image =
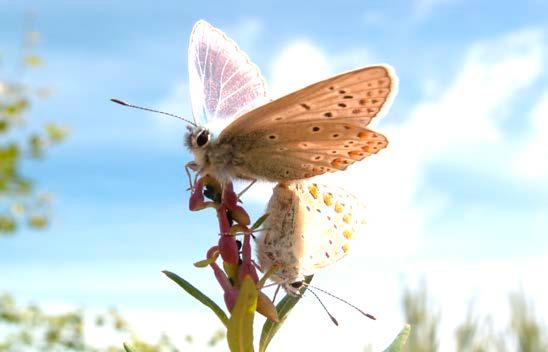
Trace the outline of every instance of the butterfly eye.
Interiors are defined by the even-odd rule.
[[[209,131],[207,130],[204,130],[200,131],[196,138],[196,143],[198,147],[201,147],[205,145],[209,142]]]
[[[290,286],[297,289],[301,288],[303,284],[303,281],[297,281],[292,283],[291,282]]]

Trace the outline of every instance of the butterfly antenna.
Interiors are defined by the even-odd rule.
[[[275,300],[280,289],[281,285],[278,284],[278,285],[275,291],[274,295],[272,299],[272,303],[274,304]]]
[[[365,316],[373,320],[377,320],[374,316],[370,314],[365,312],[356,306],[345,300],[327,291],[312,285],[308,284],[304,281],[303,284],[307,285],[309,289],[312,288],[328,295],[344,303],[353,308]]]
[[[195,123],[180,116],[173,114],[161,111],[143,107],[131,104],[127,102],[114,98],[112,98],[111,101],[115,103],[119,104],[123,106],[134,108],[146,111],[152,112],[169,116],[177,118],[195,127],[199,126]]]
[[[308,291],[308,292],[312,293],[321,305],[332,321],[336,326],[338,326],[338,322],[333,315],[329,312],[324,304],[319,297],[314,291],[310,289],[310,285]]]

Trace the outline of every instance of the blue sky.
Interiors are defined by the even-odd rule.
[[[192,158],[182,145],[185,126],[178,121],[117,107],[107,100],[112,96],[190,116],[187,76],[186,48],[193,23],[202,17],[231,36],[263,71],[274,97],[340,71],[380,62],[392,64],[400,79],[400,91],[389,114],[375,126],[390,138],[390,148],[344,174],[326,178],[325,183],[343,183],[365,201],[370,212],[370,231],[350,256],[317,277],[317,284],[383,313],[385,323],[361,325],[368,332],[356,349],[370,341],[379,347],[387,342],[403,322],[399,310],[401,288],[426,279],[446,321],[442,344],[451,345],[451,324],[463,318],[468,300],[476,300],[486,313],[505,316],[507,291],[522,286],[544,312],[548,311],[548,286],[538,283],[539,266],[546,264],[548,219],[548,125],[548,81],[547,58],[548,2],[540,1],[511,2],[436,0],[315,3],[310,4],[283,1],[194,3],[166,2],[55,1],[51,2],[0,0],[0,51],[4,59],[0,80],[17,78],[9,73],[10,62],[19,53],[22,23],[27,10],[36,13],[35,27],[44,37],[37,49],[46,65],[24,79],[29,83],[54,88],[53,98],[36,102],[29,117],[38,123],[54,120],[68,124],[73,132],[69,141],[55,150],[42,162],[25,165],[25,170],[56,196],[53,224],[46,232],[21,231],[15,238],[0,239],[0,291],[13,292],[23,300],[47,304],[98,308],[113,305],[144,314],[182,313],[168,321],[193,329],[183,317],[193,312],[196,321],[206,321],[209,316],[162,277],[160,269],[175,270],[213,295],[217,290],[208,273],[191,267],[216,240],[213,212],[192,213],[187,210],[186,180],[182,166]],[[317,305],[310,300],[288,323],[329,330],[335,341],[355,341],[357,327],[342,327],[333,333]],[[260,215],[266,201],[257,188],[249,202],[254,215]],[[353,322],[354,315],[335,305],[338,314]],[[363,277],[363,286],[351,285],[353,277]]]

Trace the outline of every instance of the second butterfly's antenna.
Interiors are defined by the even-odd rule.
[[[272,299],[272,303],[274,303],[278,293],[281,287],[282,286],[278,284],[278,285],[275,291],[274,295]]]
[[[373,320],[377,320],[374,316],[370,314],[365,312],[356,306],[345,300],[329,292],[319,288],[306,283],[307,282],[303,282],[303,284],[307,285],[310,292],[315,293],[309,288],[312,288],[328,295],[344,303],[353,308],[365,316]]]
[[[314,291],[310,289],[310,285],[308,288],[308,291],[314,295],[321,305],[325,311],[331,319],[333,323],[337,326],[338,326],[338,322],[333,315],[329,312],[324,304],[319,297]]]
[[[174,117],[184,121],[187,123],[196,127],[198,127],[199,126],[195,123],[190,121],[180,116],[173,114],[160,111],[131,104],[127,102],[114,98],[113,98],[109,100],[120,105],[152,112],[161,114]]]

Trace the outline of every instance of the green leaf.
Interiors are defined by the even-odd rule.
[[[36,229],[42,229],[48,226],[49,222],[49,220],[46,216],[39,214],[34,214],[29,216],[27,220],[29,225],[30,226]]]
[[[21,115],[25,109],[26,110],[29,106],[29,104],[27,100],[23,98],[20,99],[15,101],[6,106],[2,106],[2,113],[6,115],[8,118],[13,117],[11,118]]]
[[[15,219],[10,215],[6,215],[0,214],[0,233],[3,233],[8,234],[13,233],[16,231],[17,225]]]
[[[188,282],[177,275],[171,272],[167,271],[163,271],[164,274],[191,295],[203,304],[210,308],[218,317],[225,326],[228,326],[228,318],[225,313],[217,304]]]
[[[194,263],[193,265],[196,267],[200,268],[204,268],[212,264],[213,262],[215,262],[210,259],[204,259],[206,260],[201,260]]]
[[[124,343],[123,346],[125,351],[128,352],[136,352],[135,350],[126,343]]]
[[[1,120],[0,121],[0,133],[5,133],[8,129],[9,125],[7,121]]]
[[[28,55],[24,60],[25,64],[30,67],[37,67],[41,65],[42,63],[42,61],[40,57],[36,55]]]
[[[300,297],[296,297],[286,294],[286,296],[278,303],[276,307],[278,314],[279,319],[279,323],[277,323],[267,320],[263,326],[260,341],[259,348],[259,352],[264,352],[270,342],[282,325],[290,312],[300,299]],[[305,278],[306,284],[310,283],[314,275],[312,275]],[[304,284],[300,291],[301,295],[302,295],[306,289]]]
[[[46,124],[45,129],[49,139],[52,143],[59,143],[66,139],[66,138],[69,132],[67,127],[61,127],[55,124],[51,123],[48,124]]]
[[[40,136],[36,134],[31,134],[28,140],[30,151],[31,157],[34,158],[38,158],[42,157],[46,143],[44,139]]]
[[[220,254],[220,253],[217,249],[211,256],[211,257],[204,260],[199,261],[194,263],[194,266],[200,268],[206,267],[212,264],[216,261]]]
[[[410,324],[406,324],[391,344],[382,352],[401,352],[410,334],[411,328]]]
[[[253,321],[256,309],[257,303],[258,292],[254,282],[249,276],[246,276],[243,281],[236,303],[232,311],[232,314],[227,327],[227,339],[229,346],[231,352],[253,352]]]
[[[269,215],[269,213],[265,213],[265,214],[258,218],[255,223],[254,223],[250,229],[253,231],[260,227],[268,217]]]
[[[24,214],[26,209],[25,204],[24,204],[20,202],[14,202],[10,207],[10,213],[14,216],[18,216]]]

